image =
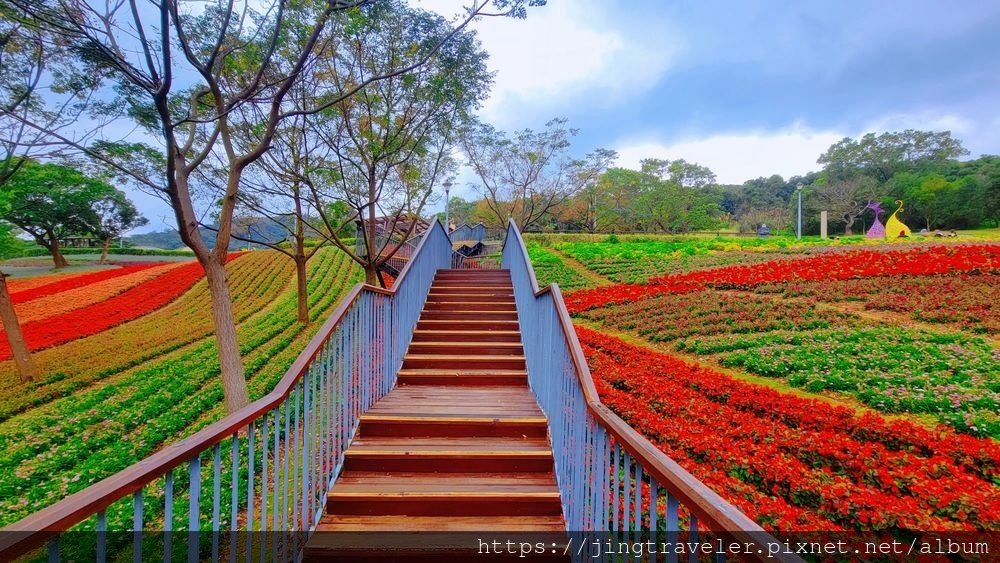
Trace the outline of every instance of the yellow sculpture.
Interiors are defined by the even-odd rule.
[[[903,209],[903,200],[895,200],[899,207],[897,209],[886,222],[885,226],[886,240],[893,240],[900,237],[912,237],[911,229],[896,217]]]

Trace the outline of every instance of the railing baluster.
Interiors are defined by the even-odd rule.
[[[642,497],[643,471],[641,465],[637,462],[634,463],[635,471],[633,481],[634,485],[633,506],[633,519],[636,532],[633,536],[633,541],[637,542],[641,540],[641,533],[643,528],[642,523]]]
[[[290,453],[292,468],[290,473],[292,494],[289,500],[292,506],[292,514],[290,531],[296,530],[300,525],[300,495],[294,493],[299,490],[301,462],[300,456],[301,430],[300,406],[302,395],[302,384],[300,380],[293,393],[293,412],[292,419],[294,426],[292,432],[292,449]],[[290,536],[292,553],[296,553],[298,549],[297,537],[293,532]]]
[[[189,467],[189,511],[188,534],[188,562],[193,563],[199,560],[200,505],[201,466],[199,457],[196,457],[191,460]]]
[[[172,468],[166,473],[165,480],[164,507],[164,523],[163,527],[164,537],[164,561],[171,561],[172,557],[173,508],[174,474]]]
[[[260,561],[265,561],[268,536],[267,532],[268,514],[268,502],[271,496],[269,492],[268,469],[268,449],[269,445],[268,438],[269,425],[268,414],[265,414],[261,419],[261,443],[261,513],[259,525],[260,535]]]
[[[658,505],[659,491],[658,483],[652,475],[649,475],[650,502],[649,515],[649,525],[650,539],[656,545],[661,545],[660,536],[658,532],[659,516]],[[654,561],[658,558],[653,556],[650,559]]]
[[[143,518],[143,511],[144,505],[143,490],[141,489],[133,493],[133,563],[142,563],[143,559],[143,531],[144,527]]]
[[[230,451],[231,465],[231,476],[230,491],[231,495],[230,518],[230,541],[229,545],[230,555],[230,562],[235,563],[237,555],[237,550],[238,538],[237,533],[238,527],[237,523],[238,513],[239,489],[239,438],[237,432],[232,435],[232,439]]]
[[[48,559],[49,563],[59,563],[60,559],[60,536],[57,536],[50,540],[47,545],[47,551]]]
[[[291,444],[292,444],[290,432],[291,412],[291,405],[287,401],[284,406],[284,416],[283,473],[282,514],[282,531],[290,531],[289,514],[288,510],[290,478],[290,464]],[[289,549],[290,539],[287,534],[283,534],[282,549],[282,561],[287,561]],[[294,389],[290,395],[290,397],[294,397]]]
[[[96,561],[99,563],[104,563],[106,560],[106,550],[107,524],[106,511],[103,510],[98,512],[96,524],[96,538],[97,542],[96,549]]]
[[[621,497],[621,491],[619,482],[621,471],[621,449],[615,441],[615,458],[613,482],[611,486],[611,492],[614,496],[614,505],[610,520],[614,523],[611,526],[611,531],[616,533],[619,529],[618,526],[618,501]]]
[[[623,458],[623,466],[622,470],[624,474],[624,481],[623,486],[619,494],[623,497],[622,517],[623,523],[622,530],[624,533],[622,537],[627,540],[630,536],[629,532],[633,529],[630,524],[630,509],[631,505],[630,503],[632,496],[631,492],[632,476],[630,464],[631,464],[631,456],[625,451]]]
[[[215,563],[219,561],[219,545],[221,525],[221,444],[216,444],[213,449],[213,503],[212,526],[212,562]]]
[[[310,469],[312,432],[311,419],[311,401],[312,369],[307,369],[304,375],[303,384],[304,399],[303,428],[302,477],[303,482],[302,491],[302,503],[303,521],[297,529],[301,529],[312,524],[311,489],[312,477]]]
[[[696,545],[698,541],[698,528],[697,526],[698,522],[697,517],[693,514],[689,514],[689,538],[688,540],[691,545]],[[689,563],[697,563],[698,559],[696,553],[692,552],[689,556]]]
[[[280,490],[280,478],[281,462],[279,448],[280,426],[281,419],[280,414],[280,410],[276,409],[273,413],[273,448],[272,452],[273,480],[273,484],[271,493],[272,501],[272,528],[274,535],[272,549],[272,561],[278,561],[278,556],[279,540],[278,531],[280,504],[279,498]]]

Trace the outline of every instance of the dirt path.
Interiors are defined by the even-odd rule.
[[[560,257],[564,264],[573,270],[582,277],[590,281],[597,286],[601,286],[612,285],[618,283],[588,269],[583,263],[568,255],[554,248],[550,247],[547,250]]]

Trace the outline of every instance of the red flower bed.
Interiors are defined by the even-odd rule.
[[[967,271],[990,272],[1000,269],[1000,245],[962,245],[925,247],[898,251],[882,251],[862,250],[838,253],[829,253],[796,260],[770,262],[748,265],[737,265],[653,278],[643,285],[625,284],[601,287],[575,292],[566,300],[571,314],[612,303],[624,303],[666,293],[684,293],[709,287],[726,288],[748,288],[763,284],[801,280],[838,280],[864,277],[898,275],[914,275],[921,276]]]
[[[162,266],[163,262],[149,262],[147,263],[130,263],[119,268],[98,271],[84,274],[67,276],[56,276],[60,278],[51,282],[20,291],[11,291],[11,301],[16,304],[25,302],[42,297],[119,277],[127,275],[156,266]]]
[[[624,419],[692,473],[766,528],[785,531],[810,529],[875,531],[908,530],[987,530],[1000,528],[1000,488],[996,484],[1000,462],[1000,446],[994,441],[958,435],[943,427],[931,431],[902,421],[891,422],[872,414],[858,416],[852,410],[746,383],[714,371],[691,366],[668,355],[637,347],[588,329],[576,327],[603,401]]]
[[[37,321],[26,323],[21,327],[30,351],[38,350],[95,334],[144,315],[164,306],[178,297],[204,277],[204,270],[198,262],[190,262],[146,283],[141,284],[102,302]],[[5,335],[0,338],[0,361],[12,358]],[[240,252],[228,255],[228,261],[238,257]]]

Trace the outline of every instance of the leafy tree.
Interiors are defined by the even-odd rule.
[[[118,191],[104,181],[88,177],[76,169],[53,163],[40,163],[29,161],[22,165],[17,174],[10,178],[4,188],[7,195],[7,208],[2,218],[32,236],[38,244],[46,248],[51,255],[56,269],[70,265],[60,252],[60,240],[70,236],[87,236],[102,232],[101,218],[95,210],[96,203],[115,196]]]
[[[114,190],[111,194],[95,202],[93,208],[99,219],[99,224],[96,234],[103,240],[101,256],[98,262],[105,263],[110,245],[113,239],[121,237],[126,231],[148,224],[148,220],[140,214],[135,206],[121,190]]]
[[[845,138],[831,146],[818,160],[832,180],[840,180],[859,175],[871,177],[881,186],[897,172],[911,170],[916,166],[955,159],[968,153],[959,140],[953,138],[949,131],[940,132],[922,131],[909,129],[901,132],[889,132],[880,134],[868,133],[858,140]]]
[[[862,214],[869,202],[877,200],[874,183],[869,177],[859,176],[844,179],[821,176],[812,186],[811,194],[805,194],[806,198],[810,196],[818,205],[820,210],[826,210],[833,216],[844,221],[844,234],[848,236],[853,234],[853,225],[857,218]]]
[[[490,225],[501,228],[511,217],[522,231],[537,225],[545,215],[597,180],[618,155],[613,151],[598,148],[583,159],[572,159],[568,154],[570,139],[579,132],[575,129],[567,128],[565,117],[549,120],[544,131],[538,132],[528,129],[517,132],[511,137],[487,124],[479,123],[469,128],[462,140],[462,147],[469,162],[480,181],[478,189],[490,211]]]

